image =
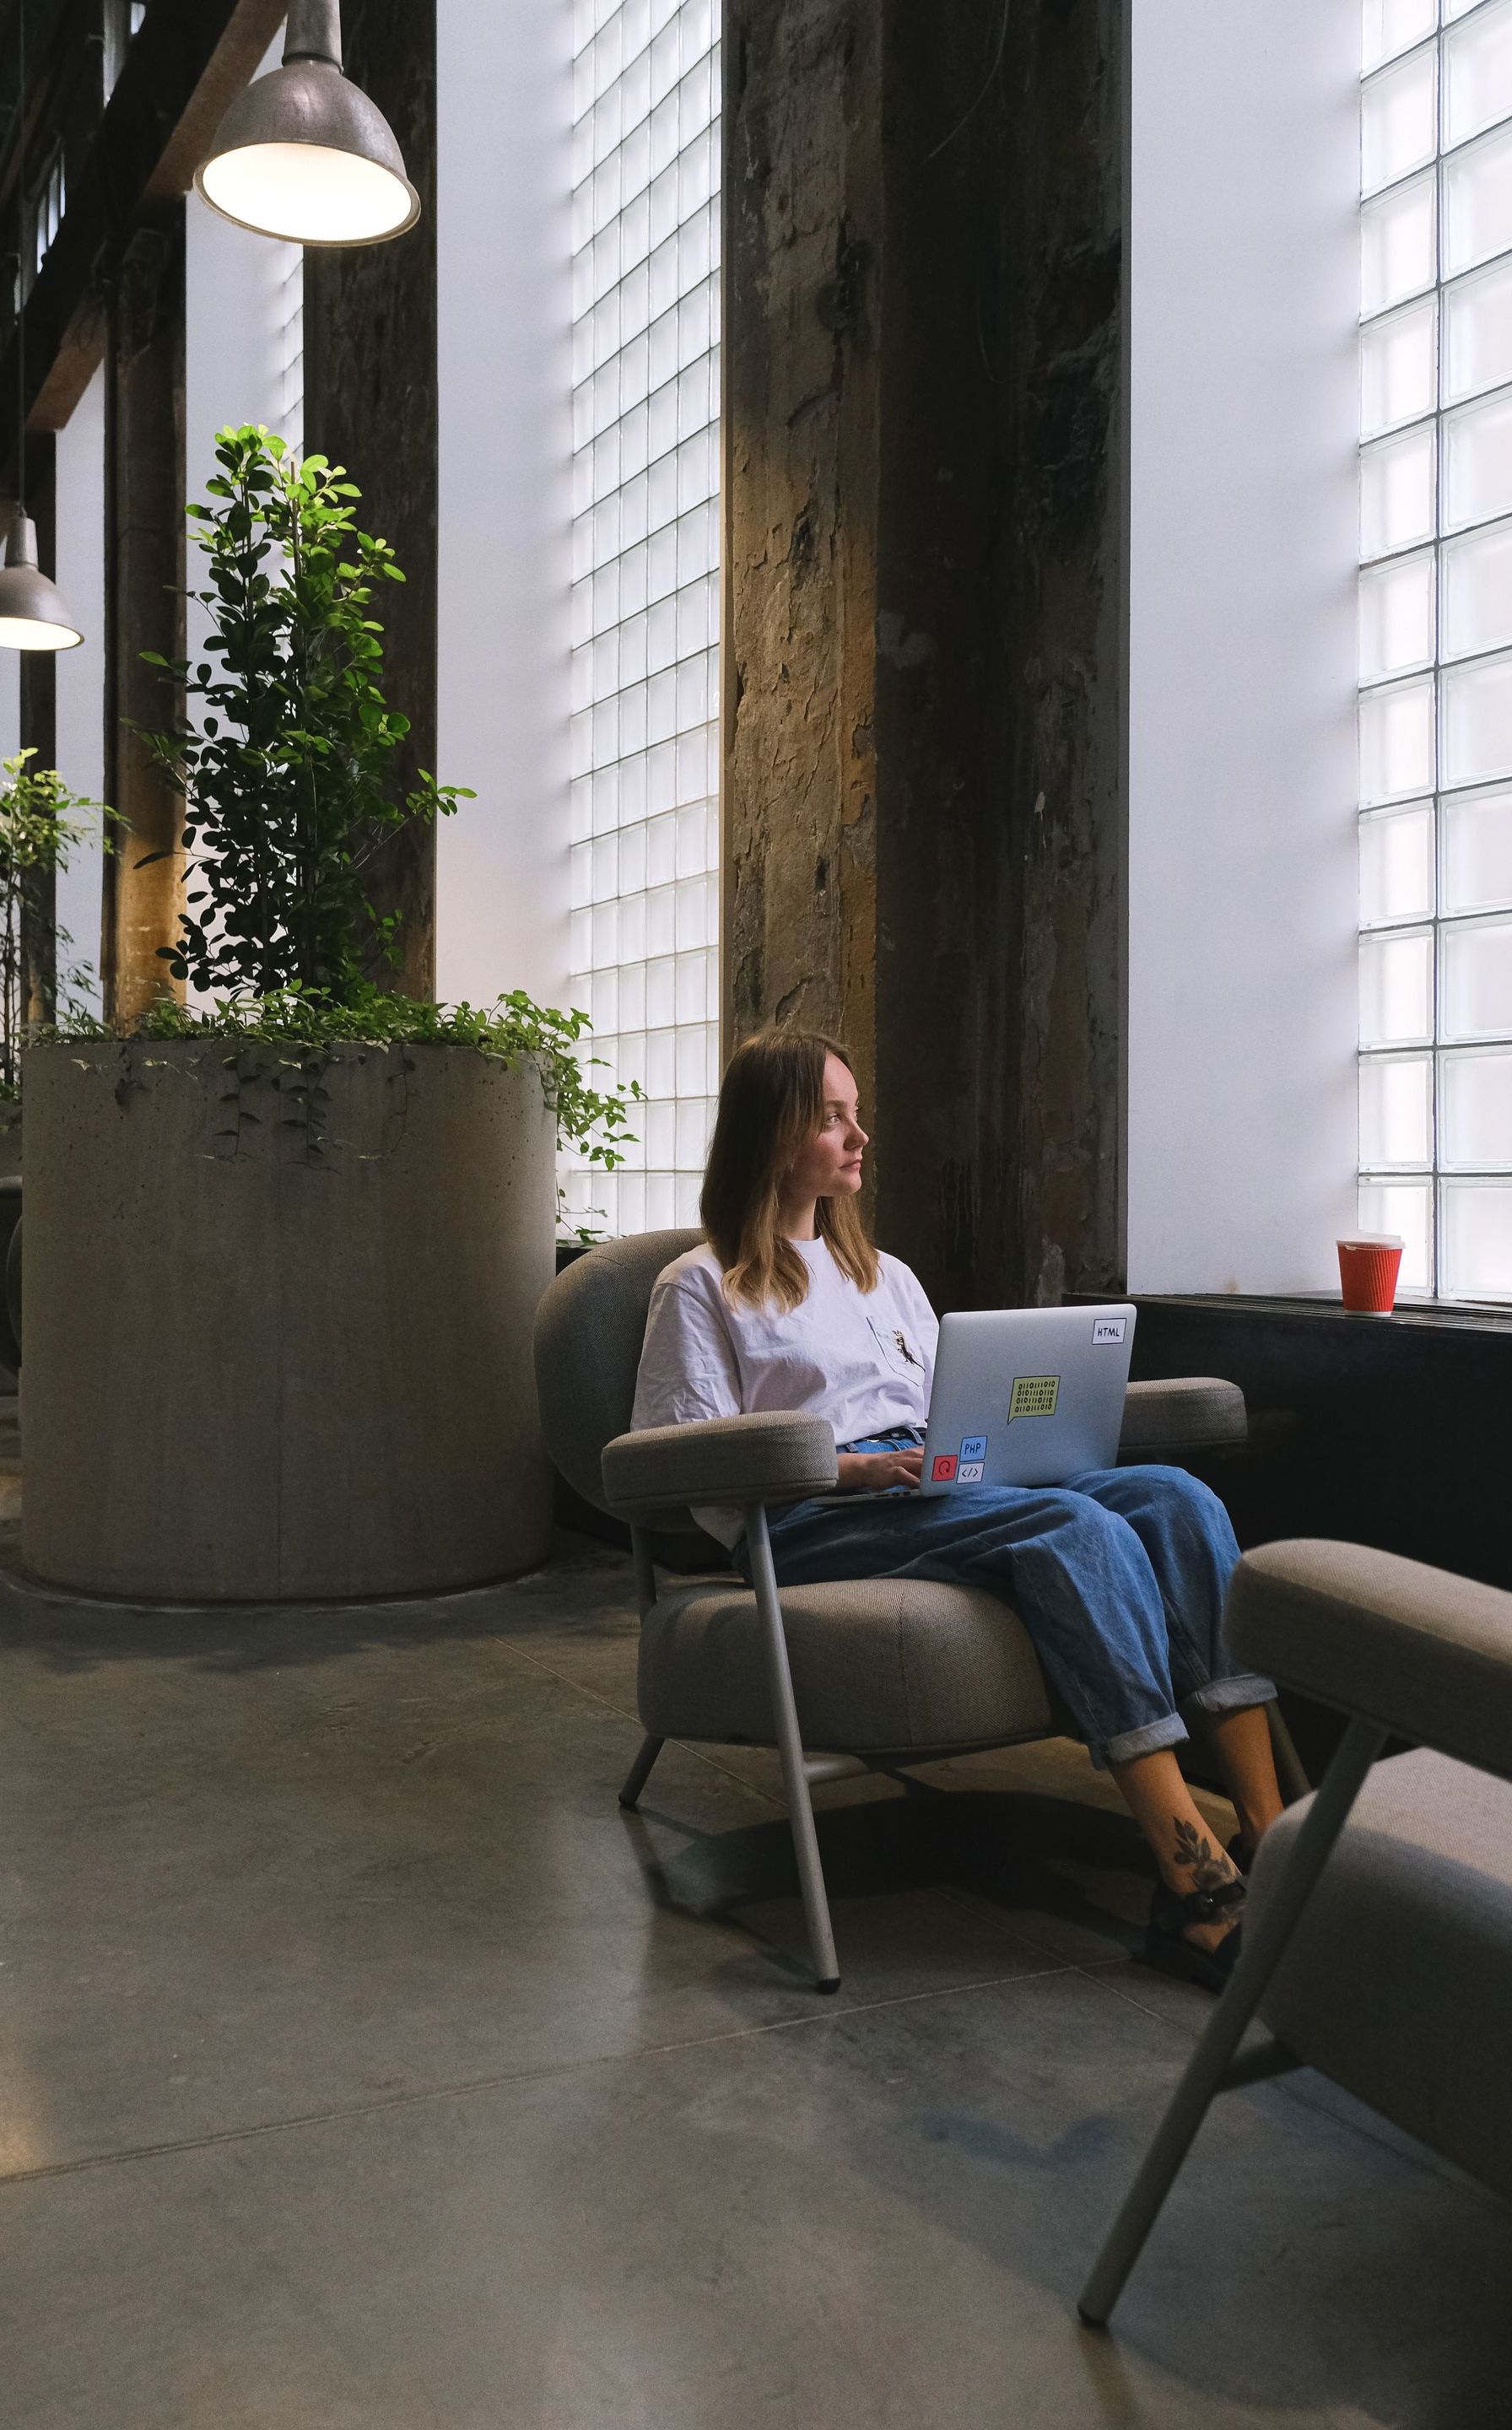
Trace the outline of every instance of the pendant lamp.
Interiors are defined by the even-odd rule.
[[[35,524],[25,512],[25,323],[22,259],[17,254],[15,286],[15,341],[17,358],[17,406],[16,424],[17,508],[8,531],[5,566],[0,569],[0,647],[56,652],[78,646],[84,637],[56,587],[39,569]],[[25,8],[19,8],[17,120],[24,147],[25,104]],[[18,162],[18,190],[25,195],[25,152]]]
[[[13,519],[8,538],[6,562],[0,573],[0,646],[31,651],[61,651],[78,646],[84,638],[56,586],[39,571],[35,524],[21,506]],[[25,454],[25,436],[22,432],[20,453]]]
[[[231,106],[193,182],[202,198],[224,216],[255,232],[307,245],[342,246],[380,241],[401,235],[420,217],[421,200],[407,177],[398,143],[379,109],[342,74],[340,0],[291,0],[282,67],[250,84]]]

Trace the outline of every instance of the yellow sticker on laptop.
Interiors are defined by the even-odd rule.
[[[1009,1422],[1024,1417],[1049,1417],[1056,1412],[1060,1375],[1017,1376],[1013,1381],[1009,1412]]]

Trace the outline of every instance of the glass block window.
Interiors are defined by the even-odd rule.
[[[281,243],[277,249],[283,266],[277,291],[278,349],[282,411],[275,426],[292,449],[302,453],[304,442],[305,368],[304,342],[304,255],[302,246]]]
[[[571,1164],[563,1174],[570,1215],[616,1235],[693,1222],[718,1080],[718,825],[720,60],[717,0],[574,0],[573,757],[571,869],[571,1000],[590,1012],[602,1080],[639,1081],[648,1093],[627,1165],[614,1175]]]
[[[32,208],[32,258],[29,266],[32,281],[38,275],[59,231],[66,208],[67,191],[63,153],[60,146],[53,155],[39,185]]]
[[[108,97],[119,78],[130,43],[141,30],[146,17],[146,0],[105,0],[101,58],[105,97]]]
[[[1360,1225],[1404,1236],[1403,1288],[1453,1299],[1512,1301],[1512,0],[1365,0],[1361,142],[1360,772]]]

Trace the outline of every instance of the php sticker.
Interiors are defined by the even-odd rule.
[[[932,1463],[931,1482],[951,1482],[955,1480],[958,1462],[956,1456],[936,1456]]]
[[[984,1435],[965,1438],[960,1443],[958,1456],[960,1462],[973,1462],[985,1460],[988,1447],[988,1438]]]
[[[1092,1338],[1093,1344],[1122,1344],[1125,1338],[1127,1319],[1123,1317],[1099,1318],[1094,1320]]]
[[[1017,1376],[1013,1382],[1008,1416],[1010,1423],[1020,1418],[1053,1416],[1056,1410],[1060,1379],[1058,1375]]]

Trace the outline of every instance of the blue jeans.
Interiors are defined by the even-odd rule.
[[[1276,1694],[1269,1679],[1238,1670],[1221,1640],[1222,1600],[1239,1553],[1226,1512],[1211,1490],[1184,1470],[1155,1465],[1086,1472],[1055,1488],[963,1488],[925,1498],[904,1487],[885,1496],[806,1501],[770,1510],[769,1526],[779,1586],[881,1576],[930,1578],[983,1588],[1012,1601],[1047,1675],[1098,1763],[1125,1761],[1188,1739],[1183,1709],[1218,1713],[1262,1704]],[[844,1445],[846,1451],[877,1451],[922,1440],[916,1428]],[[749,1578],[743,1539],[734,1557]]]

